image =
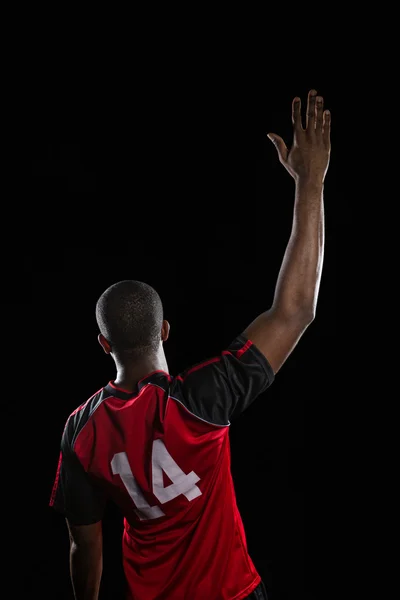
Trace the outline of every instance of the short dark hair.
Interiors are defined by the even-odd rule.
[[[143,282],[132,280],[125,280],[114,284],[107,288],[97,301],[96,308],[96,320],[101,333],[111,345],[112,349],[116,354],[133,356],[142,356],[158,349],[161,337],[161,330],[163,319],[163,306],[159,295],[154,288]]]

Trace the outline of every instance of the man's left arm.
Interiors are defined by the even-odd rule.
[[[70,538],[70,571],[75,600],[98,600],[103,566],[103,559],[102,520],[89,525],[74,525],[66,519]]]
[[[102,522],[107,501],[107,496],[99,478],[89,472],[88,456],[91,456],[86,447],[92,447],[94,443],[90,427],[88,427],[83,408],[71,414],[67,421],[61,440],[61,449],[58,466],[49,505],[65,516],[70,538],[70,573],[75,600],[98,600],[103,566],[103,555]],[[84,449],[78,433],[85,431]]]

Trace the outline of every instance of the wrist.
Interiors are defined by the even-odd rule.
[[[324,184],[324,176],[314,176],[308,175],[310,176],[299,176],[295,178],[295,182],[296,188],[300,189],[304,189],[323,190]]]

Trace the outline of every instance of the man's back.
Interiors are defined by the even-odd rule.
[[[221,355],[197,365],[174,378],[162,370],[151,373],[139,382],[135,394],[115,387],[111,382],[72,414],[67,423],[62,442],[63,461],[69,461],[68,474],[65,465],[54,487],[52,504],[64,512],[69,520],[75,524],[95,522],[102,518],[106,499],[111,498],[124,514],[123,558],[125,571],[132,598],[166,599],[218,600],[246,598],[259,583],[260,578],[248,554],[244,528],[237,508],[230,467],[229,428],[231,416],[239,414],[263,391],[273,382],[274,374],[265,357],[243,336],[239,336]],[[67,476],[69,493],[66,507],[63,492]]]

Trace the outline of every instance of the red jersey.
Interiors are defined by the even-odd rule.
[[[76,525],[92,524],[102,519],[107,500],[111,499],[119,508],[124,518],[123,549],[123,564],[131,600],[243,600],[256,588],[261,579],[248,553],[243,523],[238,510],[230,467],[230,450],[229,431],[230,419],[244,411],[273,381],[274,373],[267,360],[251,341],[240,335],[218,356],[195,366],[174,377],[163,371],[150,373],[138,383],[136,392],[127,392],[109,383],[71,414],[67,421],[62,438],[60,458],[50,504]]]

